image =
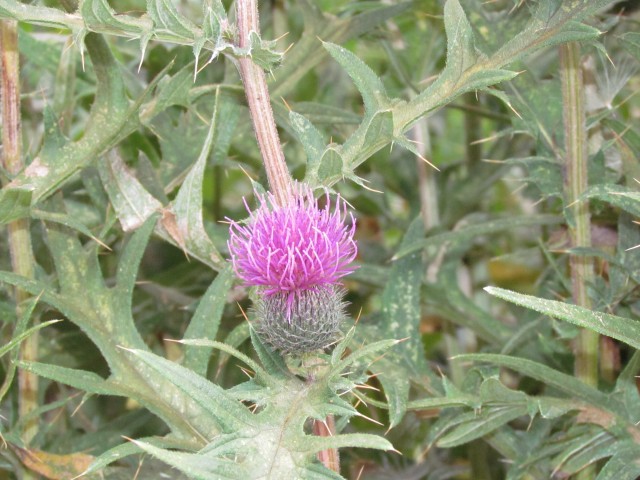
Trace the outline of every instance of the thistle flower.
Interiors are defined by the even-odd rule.
[[[258,195],[259,207],[250,214],[246,225],[231,221],[229,247],[233,269],[246,286],[258,287],[259,299],[254,310],[259,321],[258,330],[269,343],[284,352],[298,352],[300,346],[305,351],[326,346],[339,330],[339,324],[344,315],[343,290],[339,287],[341,278],[355,270],[352,263],[358,253],[354,239],[355,221],[347,209],[346,202],[338,196],[333,205],[327,191],[325,205],[320,207],[310,188],[298,184],[295,188],[295,197],[288,205],[278,205],[272,194]]]

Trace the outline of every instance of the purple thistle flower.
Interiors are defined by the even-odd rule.
[[[288,294],[288,306],[299,293],[314,288],[339,285],[341,278],[355,270],[352,263],[357,253],[357,246],[354,240],[355,222],[352,215],[348,213],[346,203],[339,195],[332,206],[327,191],[325,207],[320,208],[310,188],[297,184],[295,200],[284,206],[277,205],[272,194],[259,196],[259,208],[251,213],[245,226],[231,220],[230,237],[228,245],[234,270],[247,286],[263,287],[262,295]],[[350,225],[345,222],[350,217]]]

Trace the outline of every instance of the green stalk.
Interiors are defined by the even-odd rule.
[[[3,166],[9,176],[14,176],[24,169],[21,148],[20,85],[19,72],[19,59],[17,25],[17,21],[3,20],[0,24],[1,78],[0,85],[0,93],[2,100],[2,122]],[[33,257],[29,218],[12,221],[7,226],[9,247],[13,271],[18,274],[27,278],[33,278],[35,261]],[[38,376],[20,369],[18,376],[19,390],[19,416],[24,417],[31,414],[38,406]],[[20,356],[23,361],[36,361],[38,354],[38,334],[32,334],[22,343]],[[22,440],[28,445],[38,431],[38,418],[34,417],[25,423]],[[16,288],[15,295],[17,318],[21,318],[24,310],[22,306],[29,295],[26,291]],[[22,478],[38,478],[28,473]]]
[[[580,52],[578,43],[572,42],[560,47],[560,65],[563,101],[563,114],[565,137],[566,173],[564,189],[566,210],[571,247],[591,247],[591,231],[589,205],[587,201],[579,199],[588,186],[588,161],[586,119],[584,101],[584,87],[580,61]],[[583,329],[579,332],[575,345],[575,362],[574,369],[576,377],[587,384],[598,387],[599,334],[587,329]],[[594,278],[593,263],[588,256],[570,255],[570,264],[573,301],[577,305],[587,308],[592,307],[587,288]],[[594,479],[596,474],[594,466],[581,470],[577,477],[582,480]]]

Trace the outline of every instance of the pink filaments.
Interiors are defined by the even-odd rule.
[[[311,289],[339,285],[342,277],[354,271],[356,267],[352,263],[357,253],[357,246],[354,240],[355,222],[352,215],[347,212],[347,204],[339,195],[332,206],[327,192],[325,206],[320,209],[311,189],[298,185],[295,200],[284,206],[277,205],[272,194],[258,196],[259,206],[250,216],[245,225],[231,221],[230,238],[228,245],[234,270],[247,286],[263,287],[262,295],[287,294],[290,302],[301,292]]]

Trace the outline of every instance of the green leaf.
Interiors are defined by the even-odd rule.
[[[18,219],[28,217],[30,213],[30,208],[32,197],[32,191],[26,188],[10,188],[10,185],[0,190],[0,224],[5,224]]]
[[[386,107],[389,101],[383,84],[379,77],[359,58],[347,49],[331,43],[323,42],[323,46],[329,53],[342,67],[353,80],[363,99],[365,109],[365,113],[371,115],[378,110]]]
[[[306,117],[293,111],[289,111],[289,120],[296,136],[298,140],[303,146],[307,159],[307,164],[305,176],[305,181],[317,177],[317,172],[320,165],[321,157],[325,147],[325,143],[321,133],[318,130]]]
[[[640,61],[640,33],[634,32],[628,32],[618,37],[620,40],[623,47],[638,60]]]
[[[391,110],[377,111],[371,119],[367,127],[365,138],[365,143],[371,143],[376,139],[383,138],[390,142],[394,135],[394,131],[393,114]]]
[[[213,112],[207,135],[197,160],[182,184],[175,199],[171,204],[171,208],[175,216],[177,231],[172,234],[179,245],[184,245],[189,252],[193,252],[200,258],[207,258],[212,262],[219,265],[223,265],[223,259],[207,234],[204,228],[202,206],[202,192],[205,167],[212,148],[218,122],[219,89],[217,89],[215,99]]]
[[[291,374],[282,357],[278,352],[272,349],[267,345],[263,343],[252,326],[250,330],[251,341],[262,364],[268,373],[278,378],[283,379],[290,377]]]
[[[636,444],[627,444],[624,448],[611,458],[602,469],[595,480],[636,480],[640,474],[640,447]]]
[[[137,229],[152,215],[162,209],[162,204],[145,189],[130,171],[116,151],[112,150],[98,165],[100,176],[111,203],[125,232]]]
[[[237,463],[231,460],[223,458],[217,458],[200,454],[168,450],[160,448],[146,442],[133,440],[134,443],[143,450],[167,464],[179,470],[194,480],[220,480],[233,479],[244,480],[252,478],[250,472]],[[243,454],[247,452],[236,452],[239,454]]]
[[[560,390],[571,396],[577,397],[600,408],[607,410],[619,407],[609,397],[598,390],[585,384],[573,376],[562,373],[547,366],[527,359],[495,354],[466,354],[455,357],[457,359],[485,362],[509,368]]]
[[[95,472],[99,472],[109,465],[126,457],[140,453],[144,451],[138,444],[132,442],[128,442],[109,449],[94,459],[87,469],[82,475],[84,476]],[[177,448],[184,447],[184,441],[180,441],[168,438],[146,437],[136,441],[160,448]]]
[[[208,351],[212,349],[216,349],[226,353],[242,361],[253,370],[259,379],[266,379],[268,376],[267,372],[256,362],[238,350],[224,343],[205,339],[184,339],[179,343],[189,346],[198,347],[203,350]]]
[[[332,449],[338,449],[347,447],[376,449],[385,451],[394,450],[393,445],[383,437],[369,434],[359,434],[343,434],[325,437],[315,436],[306,436],[304,444],[305,450],[313,454],[317,453],[323,450]]]
[[[447,46],[446,67],[440,77],[439,81],[459,78],[465,70],[475,63],[478,56],[474,43],[473,31],[464,11],[461,6],[458,0],[447,0],[444,7],[444,21],[447,40]]]
[[[63,367],[55,365],[33,362],[19,362],[20,368],[38,375],[45,378],[91,393],[103,395],[123,395],[122,391],[115,385],[111,384],[101,377],[93,372]]]
[[[1,357],[11,350],[19,345],[22,341],[30,336],[34,333],[41,329],[53,324],[60,322],[62,320],[49,320],[51,321],[44,322],[34,326],[22,332],[15,336],[9,341],[5,344],[0,347],[0,357]],[[38,299],[34,297],[32,305],[27,311],[30,316],[36,303]]]
[[[605,201],[628,212],[636,217],[640,217],[640,192],[622,186],[610,184],[601,184],[590,187],[580,198],[585,199],[593,198]]]
[[[539,48],[555,46],[569,42],[585,42],[597,39],[602,33],[602,32],[595,28],[576,21],[569,21],[552,36],[542,39],[535,47]]]
[[[147,0],[147,10],[157,29],[173,37],[178,41],[191,40],[195,39],[199,29],[189,20],[178,12],[175,6],[171,0]]]
[[[519,74],[515,72],[507,70],[497,69],[496,70],[488,69],[475,72],[467,79],[463,91],[468,91],[483,90],[487,87],[511,80]]]
[[[321,183],[326,183],[342,177],[343,173],[343,162],[342,157],[338,151],[333,148],[327,148],[322,155],[317,171],[317,177]]]
[[[123,251],[118,263],[118,269],[116,279],[116,297],[114,302],[118,312],[117,319],[124,319],[131,316],[133,294],[140,265],[145,250],[156,223],[156,218],[152,216],[130,237]],[[94,293],[98,296],[98,291]]]
[[[153,26],[151,22],[145,17],[136,18],[125,14],[117,14],[110,6],[106,0],[82,0],[80,3],[79,11],[88,29],[98,33],[110,33],[116,31],[120,31],[125,32],[133,36],[140,36],[151,30]]]
[[[485,287],[485,292],[524,307],[552,317],[557,318],[619,340],[632,346],[640,350],[640,323],[631,319],[594,311],[581,307],[563,302],[539,298],[510,291],[495,287]]]
[[[253,423],[251,413],[241,404],[235,400],[219,386],[210,382],[199,375],[179,365],[152,353],[139,350],[127,350],[132,354],[141,359],[144,363],[163,376],[213,417],[224,431],[234,431],[249,426]]]
[[[409,378],[417,379],[429,368],[426,363],[419,328],[420,318],[420,289],[425,270],[420,253],[414,253],[393,264],[382,297],[382,320],[379,325],[380,338],[407,339],[388,354],[385,362],[376,367],[376,372],[381,371],[382,374],[379,379],[382,384],[389,407],[390,427],[396,426],[401,420],[406,410],[409,391]],[[400,249],[424,236],[424,226],[419,215],[410,225],[402,241]]]
[[[228,266],[221,271],[202,297],[185,333],[182,339],[215,338],[217,334],[227,297],[227,293],[232,284],[233,278],[232,269]],[[183,366],[205,377],[212,348],[191,347],[187,344],[185,348]]]
[[[454,420],[458,425],[439,439],[436,443],[437,446],[443,448],[450,448],[464,444],[490,433],[511,421],[528,413],[525,406],[513,406],[509,407],[486,408],[479,412],[467,412]]]
[[[555,215],[531,215],[527,216],[522,216],[489,220],[484,219],[480,224],[466,224],[453,231],[435,235],[424,239],[417,239],[410,244],[402,247],[394,256],[392,260],[398,260],[405,256],[426,248],[428,256],[434,256],[437,252],[439,247],[447,243],[455,244],[462,241],[466,241],[480,236],[499,232],[516,228],[558,224],[564,222],[563,218]]]

